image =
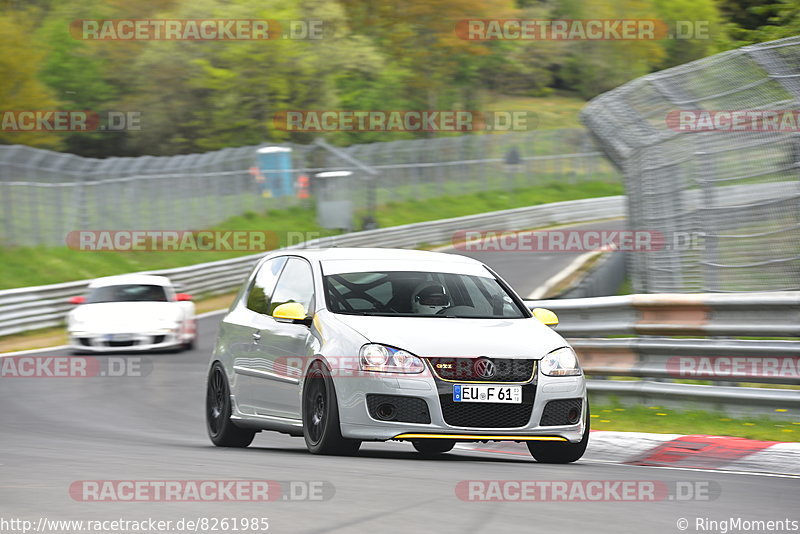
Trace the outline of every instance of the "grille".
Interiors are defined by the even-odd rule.
[[[451,384],[446,384],[444,388],[440,387],[440,400],[443,418],[448,425],[463,427],[488,428],[512,428],[526,426],[530,420],[535,396],[536,384],[522,386],[523,400],[522,404],[453,402],[452,397],[452,389],[447,392],[446,387],[452,388]]]
[[[91,346],[91,342],[89,338],[84,338],[78,338],[81,345],[86,346]]]
[[[127,347],[134,346],[137,342],[134,340],[130,340],[126,341],[107,341],[107,346],[112,347]]]
[[[577,423],[569,420],[568,416],[569,410],[576,409],[578,413],[578,421],[580,417],[582,406],[582,399],[566,399],[549,401],[543,410],[543,414],[541,419],[540,426],[547,426],[570,425]]]
[[[165,340],[165,336],[163,335],[153,336],[153,344],[157,344],[161,343]]]
[[[456,381],[483,381],[495,383],[510,382],[529,382],[534,374],[535,360],[525,359],[493,358],[427,358],[435,374],[443,380]],[[476,368],[481,360],[487,360],[494,364],[495,371],[493,376],[485,377],[478,374]]]
[[[367,397],[367,405],[370,416],[377,420],[388,421],[429,424],[431,420],[427,403],[423,399],[412,397],[400,396],[378,395],[369,394]],[[382,417],[378,415],[378,408],[383,404],[393,405],[395,410],[391,417]]]

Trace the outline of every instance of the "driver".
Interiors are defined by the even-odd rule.
[[[414,314],[421,315],[434,315],[447,308],[451,305],[450,297],[445,292],[444,287],[440,284],[426,282],[418,287],[412,298],[412,309]]]

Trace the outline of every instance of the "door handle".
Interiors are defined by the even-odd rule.
[[[260,333],[256,332],[252,333],[252,335],[254,342],[260,340],[261,338],[261,337]]]

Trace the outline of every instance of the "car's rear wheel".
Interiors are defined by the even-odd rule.
[[[442,454],[448,452],[453,449],[456,441],[450,440],[428,439],[422,440],[413,441],[412,443],[415,449],[420,453],[427,456]]]
[[[590,430],[590,417],[588,401],[587,400],[586,409],[585,429],[581,441],[574,443],[552,442],[542,442],[528,441],[527,446],[532,456],[540,463],[550,463],[559,464],[575,462],[581,458],[585,452],[588,442]]]
[[[237,427],[231,420],[231,407],[230,392],[227,378],[223,367],[219,362],[215,362],[211,369],[208,377],[206,405],[206,417],[207,429],[210,439],[216,446],[225,447],[246,447],[253,441],[256,431]]]
[[[306,445],[309,451],[314,454],[343,455],[355,454],[359,449],[361,442],[357,440],[342,438],[338,409],[338,405],[333,381],[327,368],[321,362],[317,361],[310,368],[304,386],[302,408],[303,430]]]

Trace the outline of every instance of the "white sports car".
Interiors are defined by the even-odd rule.
[[[108,277],[95,280],[89,285],[87,295],[70,298],[70,302],[79,305],[68,314],[67,326],[70,346],[73,351],[81,352],[141,351],[182,348],[193,349],[197,335],[195,309],[189,294],[176,293],[168,277],[135,274]]]

